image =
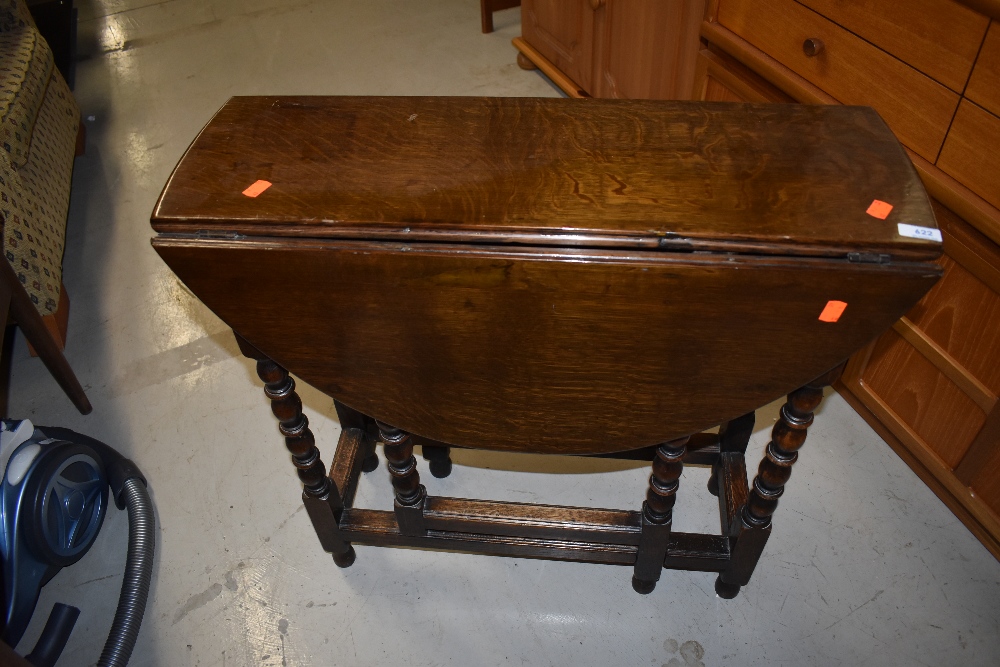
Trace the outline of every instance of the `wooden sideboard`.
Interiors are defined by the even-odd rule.
[[[522,36],[513,41],[520,52],[518,62],[526,69],[540,68],[571,97],[629,98],[634,99],[689,99],[694,76],[694,66],[699,38],[698,29],[704,15],[705,0],[522,0]]]
[[[996,556],[1000,554],[1000,200],[1000,0],[708,0],[693,52],[673,56],[675,71],[661,73],[665,80],[678,81],[691,72],[692,90],[676,96],[704,100],[866,105],[874,107],[904,144],[931,196],[944,239],[943,278],[910,313],[851,360],[837,389]],[[543,32],[555,15],[526,11],[537,2],[525,3],[522,41],[551,56],[556,67],[569,66]],[[617,61],[614,55],[580,57],[568,71],[582,89],[597,96],[608,96],[595,62]],[[599,27],[620,3],[610,0],[588,15],[589,2],[579,3],[580,35],[603,34]],[[688,45],[686,27],[676,18],[659,43]],[[566,38],[582,54],[605,53],[609,41],[587,43]],[[628,58],[653,63],[658,56],[648,51]],[[653,83],[642,90],[667,91],[670,87]],[[682,3],[663,2],[676,10]]]

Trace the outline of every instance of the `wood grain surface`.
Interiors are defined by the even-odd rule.
[[[939,151],[959,100],[958,94],[794,0],[771,0],[765,4],[747,0],[721,0],[717,21],[844,104],[870,104],[879,112],[903,143],[933,163]],[[802,52],[805,39],[821,39],[825,46],[819,55],[810,58]]]
[[[636,449],[700,431],[753,410],[834,367],[904,314],[937,279],[937,266],[922,264],[857,264],[846,261],[606,250],[534,249],[282,239],[231,241],[160,237],[153,246],[188,287],[223,320],[267,356],[342,403],[405,430],[449,444],[488,449],[590,453]],[[838,323],[819,322],[818,315],[831,298],[850,304]]]
[[[1000,22],[996,21],[991,24],[983,44],[974,69],[965,92],[966,97],[996,115],[1000,115]]]
[[[898,237],[896,222],[935,227],[923,188],[902,148],[875,112],[868,108],[601,100],[452,98],[255,97],[231,99],[194,142],[171,177],[152,217],[158,232],[430,240],[597,246],[658,247],[826,255],[861,249],[926,259],[938,255],[939,244]],[[895,206],[890,218],[881,222],[864,213],[874,198]],[[254,199],[241,193],[258,179],[273,185]]]
[[[957,179],[995,207],[1000,207],[1000,152],[996,151],[1000,143],[1000,117],[994,115],[968,100],[963,100],[958,109],[937,163],[941,170]]]
[[[951,0],[865,0],[846,2],[842,0],[798,0],[805,5],[959,93],[963,91],[989,23],[989,18]]]

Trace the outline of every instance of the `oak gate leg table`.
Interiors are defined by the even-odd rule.
[[[748,583],[771,531],[771,519],[823,392],[849,356],[907,312],[937,280],[940,237],[926,194],[903,150],[874,110],[855,107],[540,99],[309,97],[241,97],[230,99],[198,136],[173,172],[153,213],[154,248],[186,285],[235,331],[242,353],[253,359],[303,485],[303,501],[322,545],[342,568],[355,561],[354,543],[632,565],[634,590],[649,594],[665,567],[718,573],[716,591],[728,599]],[[451,472],[449,447],[650,459],[653,467],[643,503],[624,511],[430,497],[420,482],[413,446],[419,444],[437,477]],[[717,535],[672,532],[672,511],[683,463],[712,465],[710,490],[718,496],[721,528]],[[290,372],[334,397],[343,432],[329,471],[321,459]],[[375,442],[382,442],[396,498],[391,513],[353,507],[359,475],[376,467]],[[788,394],[753,483],[748,485],[744,458],[756,407]]]

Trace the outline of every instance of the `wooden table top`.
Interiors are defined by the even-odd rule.
[[[221,109],[187,151],[166,186],[151,221],[158,233],[236,233],[249,236],[429,240],[709,250],[839,257],[851,251],[888,253],[896,258],[925,259],[939,255],[940,243],[899,236],[897,222],[935,229],[936,224],[920,179],[894,136],[871,108],[840,106],[761,105],[694,102],[504,98],[378,97],[234,97]],[[892,205],[885,220],[866,212],[875,199]],[[254,198],[242,192],[259,180],[271,185]]]

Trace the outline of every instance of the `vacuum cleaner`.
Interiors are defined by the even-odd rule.
[[[42,587],[61,569],[74,564],[91,548],[102,526],[110,494],[118,508],[128,510],[129,534],[126,569],[114,622],[98,666],[125,667],[132,653],[144,613],[152,571],[154,548],[154,511],[145,480],[135,464],[104,443],[65,428],[33,426],[30,421],[1,420],[0,429],[0,541],[2,612],[0,616],[0,638],[13,648],[21,638],[33,614]],[[37,667],[54,665],[65,646],[80,612],[78,608],[56,603],[32,652],[24,658]]]

